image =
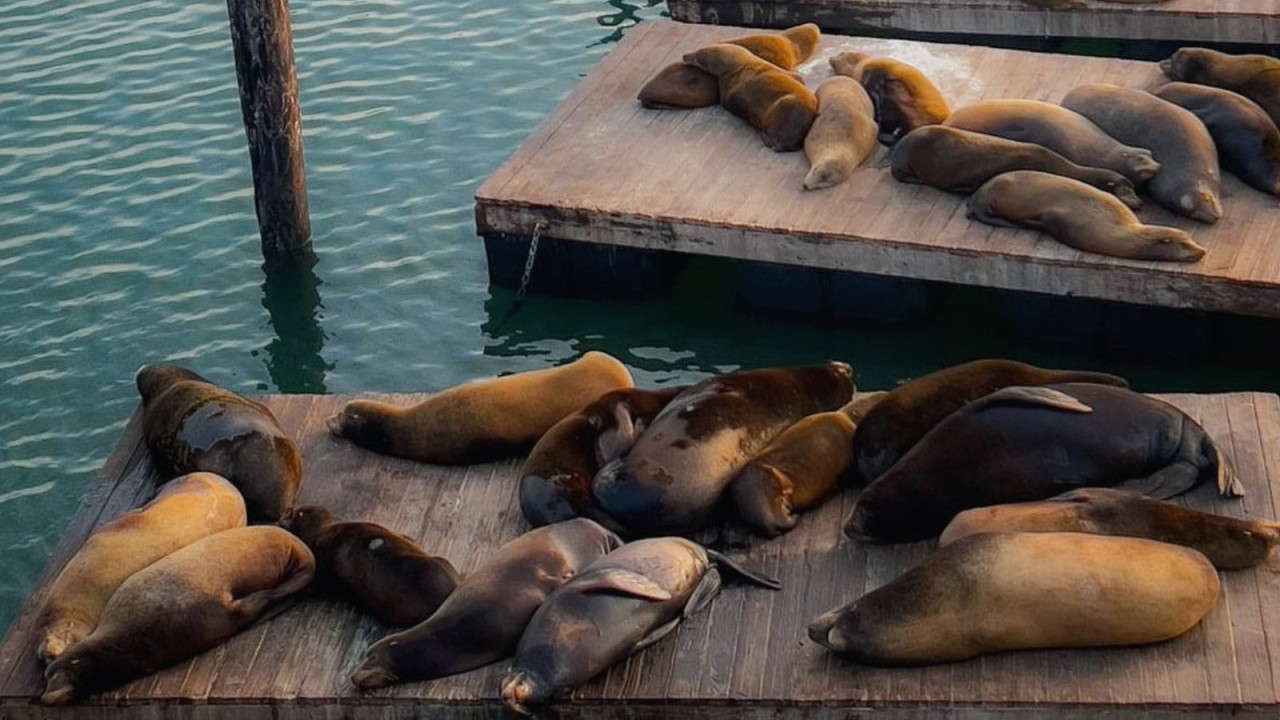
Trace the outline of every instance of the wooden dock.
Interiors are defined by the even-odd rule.
[[[537,223],[544,223],[543,236],[559,239],[1072,296],[1280,318],[1280,242],[1275,242],[1280,203],[1223,172],[1224,219],[1211,226],[1175,216],[1150,202],[1138,213],[1145,222],[1183,227],[1209,252],[1195,264],[1125,260],[1076,251],[1036,232],[992,227],[965,218],[964,198],[923,186],[900,183],[890,176],[884,147],[846,183],[828,190],[802,191],[807,164],[803,153],[775,153],[763,146],[750,126],[718,107],[685,112],[642,109],[635,93],[661,68],[697,47],[754,31],[742,28],[651,22],[633,29],[476,192],[477,232],[530,236]],[[856,50],[900,58],[923,70],[956,108],[987,98],[1018,97],[1057,101],[1078,83],[1109,82],[1136,87],[1153,86],[1161,77],[1155,63],[1023,52],[978,47],[827,35],[815,58],[799,68],[813,89],[831,74],[826,59],[842,50]]]
[[[1078,7],[1061,10],[1046,10],[1021,0],[766,0],[760,3],[737,0],[666,0],[672,17],[685,22],[779,28],[812,21],[831,32],[857,33],[871,29],[904,32],[1045,37],[1102,38],[1196,42],[1274,44],[1280,41],[1280,3],[1275,0],[1176,0],[1147,4],[1130,4],[1100,0],[1077,0]]]
[[[883,718],[1095,718],[1099,714],[1129,718],[1276,717],[1280,701],[1280,556],[1255,569],[1223,573],[1223,597],[1201,625],[1170,643],[1135,649],[1009,653],[951,665],[901,669],[872,669],[845,663],[807,639],[805,629],[814,616],[891,580],[927,555],[931,545],[871,546],[841,540],[840,526],[853,498],[845,492],[782,538],[753,546],[746,561],[783,580],[782,592],[732,586],[673,634],[614,668],[578,692],[560,716],[578,718],[848,718],[852,710]],[[34,653],[33,621],[51,580],[95,527],[148,499],[156,481],[134,417],[81,506],[0,648],[0,718],[204,718],[507,718],[497,692],[506,662],[443,680],[360,694],[346,680],[365,648],[385,630],[346,605],[310,598],[195,659],[70,708],[49,709],[32,703],[43,687]],[[343,517],[372,520],[419,539],[425,549],[448,557],[463,572],[472,570],[498,546],[528,529],[516,502],[516,461],[462,468],[442,468],[385,458],[329,437],[322,424],[347,398],[330,396],[271,396],[263,399],[302,446],[306,473],[301,501],[328,505]],[[1248,492],[1241,501],[1220,501],[1209,488],[1198,488],[1183,501],[1195,507],[1243,518],[1276,518],[1280,505],[1280,398],[1266,393],[1166,396],[1200,421],[1234,460]]]

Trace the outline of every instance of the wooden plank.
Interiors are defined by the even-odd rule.
[[[1275,43],[1280,36],[1280,7],[1272,0],[1171,0],[1162,3],[1138,4],[1084,0],[1078,8],[1053,11],[1041,9],[1020,0],[767,0],[758,3],[739,0],[666,0],[673,19],[686,22],[781,28],[805,22],[817,22],[825,31],[856,33],[872,28],[900,32],[945,33],[951,35],[1015,35],[1031,37],[1076,37],[1240,43]]]
[[[749,29],[654,22],[637,27],[582,83],[583,90],[555,111],[497,172],[503,182],[486,183],[475,195],[478,232],[529,235],[539,222],[547,236],[561,239],[1063,295],[1076,295],[1135,303],[1280,317],[1280,247],[1269,241],[1277,220],[1274,199],[1251,189],[1229,174],[1223,176],[1224,219],[1211,226],[1175,216],[1150,201],[1138,213],[1144,222],[1183,228],[1209,250],[1204,260],[1192,264],[1118,259],[1077,251],[1033,231],[991,227],[965,218],[962,197],[892,180],[883,148],[844,185],[807,193],[800,186],[808,166],[802,153],[776,153],[765,148],[751,128],[718,107],[689,111],[654,111],[641,108],[634,97],[644,82],[668,62],[699,46],[747,33]],[[1079,82],[1105,80],[1135,87],[1153,87],[1162,79],[1154,63],[882,39],[826,35],[815,58],[798,68],[812,88],[831,75],[827,59],[839,51],[856,50],[901,58],[925,71],[957,108],[983,98],[1027,97],[1056,102]]]
[[[673,634],[580,689],[565,710],[570,717],[611,718],[624,705],[629,717],[837,718],[861,709],[889,718],[1092,718],[1099,712],[1121,712],[1126,717],[1272,717],[1280,708],[1274,646],[1280,636],[1280,587],[1274,558],[1260,568],[1223,574],[1224,599],[1203,624],[1177,640],[1143,648],[1009,653],[951,665],[896,669],[866,668],[841,660],[806,638],[805,629],[814,617],[896,577],[926,557],[934,543],[888,546],[848,542],[838,531],[857,494],[847,491],[803,520],[796,530],[776,540],[756,543],[731,555],[784,580],[783,592],[733,586]],[[296,606],[199,657],[69,710],[58,717],[224,717],[321,717],[503,717],[496,688],[508,665],[504,662],[449,678],[361,694],[346,681],[365,648],[388,630],[339,602],[304,597]],[[328,435],[323,422],[346,398],[293,396],[266,399],[301,446],[307,475],[301,502],[328,504],[339,516],[372,520],[417,538],[427,550],[450,558],[464,572],[475,569],[495,548],[526,530],[516,497],[517,460],[465,468],[442,468],[377,456]],[[1187,505],[1238,517],[1275,518],[1275,488],[1280,479],[1280,399],[1272,395],[1239,393],[1219,396],[1161,395],[1198,419],[1235,462],[1248,492],[1242,501],[1219,500],[1205,487],[1179,500]],[[71,527],[92,527],[114,507],[137,501],[151,470],[137,439],[135,417],[99,477],[107,486],[135,488],[133,494],[89,490],[98,505],[84,504]],[[42,718],[48,711],[29,703],[41,684],[30,649],[33,629],[19,619],[4,642],[13,660],[0,687],[0,718]],[[35,599],[75,548],[54,557]],[[392,396],[405,404],[422,396]]]

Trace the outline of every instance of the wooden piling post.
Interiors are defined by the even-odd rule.
[[[255,203],[264,257],[268,259],[310,246],[310,228],[303,161],[300,112],[287,0],[227,0],[232,42],[244,124],[249,147],[255,191]]]

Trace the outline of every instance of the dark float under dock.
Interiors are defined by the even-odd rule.
[[[1273,318],[1280,317],[1280,244],[1273,240],[1280,217],[1276,198],[1257,192],[1225,172],[1221,188],[1225,217],[1213,226],[1178,217],[1149,202],[1138,213],[1143,222],[1181,227],[1209,251],[1202,261],[1190,264],[1119,259],[1077,251],[1034,231],[994,228],[965,218],[964,197],[893,180],[883,146],[850,180],[834,188],[806,193],[800,185],[808,166],[803,153],[776,153],[766,148],[748,125],[717,107],[684,112],[642,109],[635,94],[660,68],[698,47],[758,30],[654,21],[635,28],[594,67],[569,96],[476,192],[476,228],[486,240],[491,276],[499,285],[517,285],[536,226],[543,238],[532,285],[563,292],[582,284],[603,286],[607,295],[623,287],[641,295],[660,285],[669,259],[692,254],[733,258],[765,267],[818,271],[858,279],[874,274],[898,284],[874,303],[884,313],[913,295],[906,289],[928,281]],[[813,89],[831,73],[826,58],[845,49],[887,55],[912,63],[927,74],[956,108],[986,98],[1021,97],[1057,102],[1072,86],[1091,81],[1150,88],[1161,80],[1156,63],[897,40],[826,35],[814,59],[799,68]],[[557,240],[571,252],[551,250]]]
[[[930,542],[903,546],[867,545],[841,540],[838,529],[854,496],[845,492],[778,540],[753,544],[747,560],[784,581],[781,593],[732,586],[674,633],[590,683],[549,717],[598,718],[910,718],[1091,718],[1277,717],[1280,698],[1280,557],[1250,570],[1223,573],[1223,597],[1202,624],[1173,642],[1135,649],[1007,653],[953,665],[878,670],[844,663],[804,636],[810,618],[894,578],[930,552]],[[9,720],[40,718],[509,718],[497,695],[505,663],[442,680],[360,694],[346,680],[365,647],[383,634],[385,629],[342,603],[308,599],[190,661],[74,707],[48,709],[33,702],[43,686],[34,653],[33,622],[51,580],[96,527],[149,498],[157,483],[134,416],[77,512],[0,649],[0,717]],[[298,395],[263,398],[302,449],[307,474],[300,502],[327,504],[341,516],[376,521],[418,539],[428,551],[446,556],[463,572],[472,570],[494,549],[527,529],[515,499],[517,461],[461,468],[434,467],[375,455],[328,436],[323,421],[344,404],[346,397]],[[1280,398],[1270,394],[1166,395],[1202,423],[1235,462],[1248,494],[1241,501],[1222,501],[1206,486],[1181,500],[1200,509],[1245,518],[1275,518],[1280,497]],[[392,396],[407,403],[422,396]]]

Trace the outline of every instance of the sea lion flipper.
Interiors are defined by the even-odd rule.
[[[1236,474],[1235,469],[1229,458],[1222,453],[1220,448],[1210,440],[1206,440],[1211,446],[1210,450],[1213,454],[1216,466],[1216,485],[1220,495],[1226,497],[1243,497],[1245,493],[1244,487]]]
[[[1087,414],[1092,412],[1092,408],[1074,397],[1058,390],[1046,387],[1022,386],[1014,386],[1002,389],[971,402],[965,409],[970,412],[1000,405],[1013,405],[1055,409],[1074,413]]]
[[[740,565],[719,552],[709,548],[705,550],[713,562],[720,568],[726,570],[739,579],[774,590],[780,590],[782,586],[779,581],[746,568]]]
[[[713,567],[706,572],[697,586],[691,594],[682,612],[681,618],[686,618],[695,614],[709,604],[714,597],[718,594],[722,586],[722,579],[717,569]]]
[[[1201,468],[1184,460],[1173,463],[1147,477],[1130,479],[1118,484],[1117,487],[1135,491],[1152,498],[1160,500],[1166,500],[1188,491],[1197,484],[1201,474]]]
[[[616,568],[610,568],[578,580],[576,587],[580,592],[587,593],[593,592],[625,595],[655,601],[665,601],[672,598],[671,593],[647,577],[634,571]]]
[[[656,628],[634,645],[633,652],[637,651],[659,640],[675,629],[679,624],[684,616],[679,616]]]

